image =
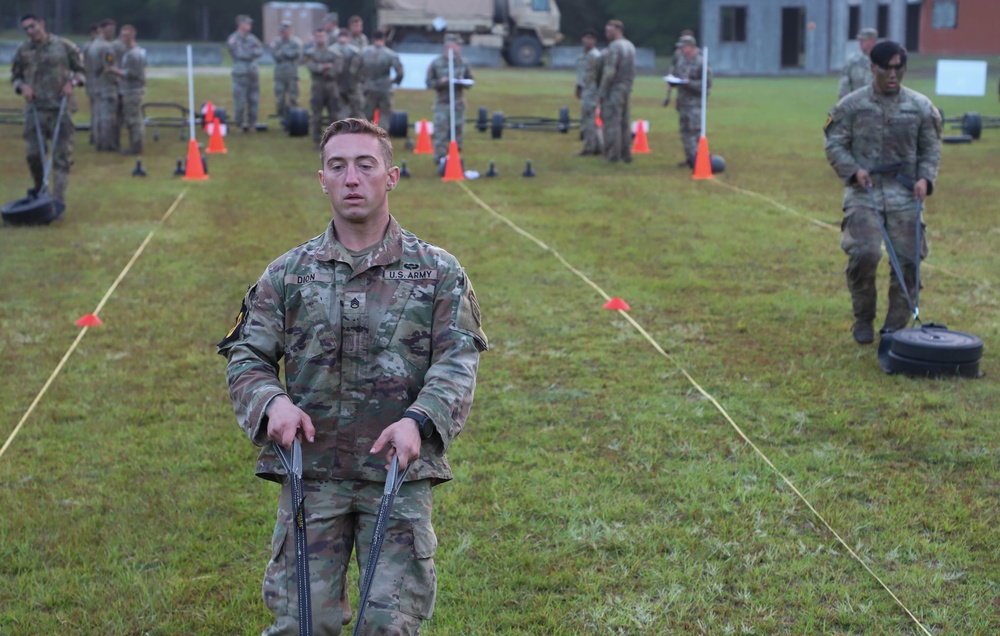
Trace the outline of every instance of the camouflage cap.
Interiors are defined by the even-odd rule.
[[[680,37],[678,41],[676,42],[675,47],[679,47],[687,45],[697,46],[696,42],[696,38],[692,35],[685,35]]]
[[[444,36],[444,43],[455,43],[462,44],[462,38],[457,34],[453,33],[449,33]]]
[[[859,31],[856,38],[858,40],[863,40],[878,39],[878,31],[873,28],[864,28]]]
[[[292,27],[292,23],[288,20],[284,20],[280,22],[280,27],[283,28],[290,28]]]
[[[237,25],[245,23],[253,23],[253,19],[248,15],[244,14],[241,14],[236,17],[236,21]]]

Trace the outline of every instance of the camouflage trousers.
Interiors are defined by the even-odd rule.
[[[437,581],[433,557],[438,543],[431,522],[432,496],[429,480],[404,483],[395,499],[362,626],[362,635],[418,635],[422,620],[430,618],[434,607]],[[384,484],[374,481],[304,481],[312,613],[314,635],[336,636],[342,631],[341,595],[352,553],[356,549],[359,572],[365,569]],[[282,488],[271,551],[262,589],[263,600],[276,617],[275,621],[261,636],[296,636],[299,632],[294,526],[290,504],[290,486],[286,482]]]
[[[143,91],[135,91],[121,95],[122,112],[122,116],[124,127],[128,132],[129,138],[129,148],[132,153],[141,154],[143,147],[143,120],[141,107],[143,99]]]
[[[289,106],[294,107],[298,107],[299,91],[299,79],[297,74],[278,74],[276,73],[274,77],[274,90],[276,110],[279,117],[284,117]]]
[[[845,208],[843,217],[841,247],[848,256],[848,263],[845,270],[847,285],[851,297],[855,319],[870,322],[875,320],[877,300],[876,280],[883,239],[876,214],[870,204],[850,204]],[[916,211],[911,192],[909,204],[890,206],[888,213],[880,212],[903,272],[907,289],[913,294],[916,275]],[[894,271],[890,268],[888,307],[883,328],[897,330],[906,327],[912,314],[902,287]],[[928,253],[926,233],[922,231],[922,243],[920,247],[920,259],[925,258]]]
[[[47,154],[46,159],[52,161],[52,168],[49,178],[49,190],[53,197],[64,203],[72,160],[72,148],[75,129],[70,113],[65,111],[59,129],[59,136],[54,145],[51,143],[58,117],[58,109],[38,109],[38,118],[43,140],[47,147],[46,152],[54,155],[50,158]],[[44,178],[44,167],[33,115],[30,109],[26,109],[23,136],[26,143],[26,159],[33,179],[36,192],[41,188]]]
[[[93,134],[95,142],[95,148],[99,151],[117,151],[120,146],[120,139],[121,129],[119,119],[119,101],[117,92],[111,94],[99,93],[95,95],[94,102],[95,109],[93,121]]]
[[[312,138],[316,144],[320,142],[323,132],[323,111],[325,107],[331,121],[338,119],[340,107],[340,92],[335,82],[329,81],[324,81],[314,78],[311,85],[310,101]]]
[[[339,118],[342,119],[352,117],[360,118],[364,117],[364,97],[360,85],[345,89],[341,86],[340,95],[340,105]]]
[[[228,123],[232,126],[241,127],[245,125],[252,129],[257,123],[259,104],[259,76],[257,72],[232,74],[232,84],[234,108],[233,120]]]
[[[379,111],[379,123],[382,128],[388,129],[391,115],[392,101],[392,89],[386,90],[366,90],[364,95],[365,99],[364,111],[365,117],[370,121],[374,121],[374,113],[376,109]]]
[[[612,89],[611,93],[603,101],[601,107],[601,114],[603,125],[604,154],[607,161],[614,162],[621,160],[630,162],[632,158],[631,150],[630,108],[628,91]]]
[[[432,136],[435,164],[439,163],[442,158],[447,157],[450,144],[450,119],[449,104],[436,103],[433,108],[434,121],[433,122],[434,128]],[[455,115],[455,139],[460,151],[464,140],[465,106],[463,102],[460,108],[456,102]]]
[[[693,166],[697,153],[699,140],[701,132],[701,110],[700,101],[694,105],[688,104],[682,104],[679,98],[678,103],[679,131],[685,157]]]
[[[583,142],[583,153],[588,154],[601,154],[602,150],[601,134],[596,121],[597,110],[598,106],[596,96],[589,96],[584,93],[581,103],[581,127]]]

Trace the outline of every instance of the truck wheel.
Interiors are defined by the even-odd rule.
[[[480,107],[478,110],[478,115],[476,125],[476,129],[480,132],[485,132],[489,127],[489,118],[488,111],[486,107]]]
[[[387,131],[390,137],[397,138],[403,138],[407,137],[408,131],[408,111],[393,111],[390,116],[389,123]]]
[[[543,50],[541,43],[534,36],[528,35],[523,35],[515,38],[511,43],[508,50],[507,59],[510,65],[518,67],[528,67],[539,66],[541,62]]]
[[[492,114],[491,127],[491,137],[494,139],[501,139],[504,125],[504,116],[501,111],[497,111]]]

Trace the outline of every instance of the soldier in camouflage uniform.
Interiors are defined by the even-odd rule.
[[[297,107],[299,95],[298,76],[298,67],[303,55],[303,46],[301,40],[291,34],[292,23],[284,20],[280,25],[279,35],[270,43],[270,49],[275,62],[274,75],[274,89],[276,109],[280,118],[284,119],[288,106]]]
[[[338,33],[337,41],[330,48],[343,58],[343,66],[338,78],[340,109],[339,118],[359,118],[364,116],[364,106],[362,64],[360,50],[351,44],[348,31],[342,30]]]
[[[251,32],[253,21],[248,15],[240,15],[236,18],[237,30],[227,38],[227,45],[233,59],[232,82],[234,106],[234,117],[230,124],[241,127],[245,133],[255,130],[259,105],[259,72],[256,60],[263,54],[263,46],[259,39]]]
[[[327,46],[327,35],[325,30],[321,28],[314,32],[312,45],[305,55],[305,64],[312,77],[310,101],[312,138],[317,145],[321,140],[323,112],[325,108],[331,120],[337,120],[340,108],[340,93],[338,81],[344,62],[343,57],[336,51]]]
[[[680,164],[694,168],[701,128],[701,98],[704,60],[693,36],[682,36],[676,44],[681,55],[671,70],[671,74],[687,82],[676,85],[677,93],[676,103],[679,119],[679,129],[686,160]],[[707,79],[706,96],[710,92],[712,84],[712,72],[709,66]]]
[[[339,27],[339,17],[337,12],[329,12],[324,18],[324,27],[323,27],[327,34],[327,42],[331,44],[335,42],[338,35],[341,29]]]
[[[635,46],[624,37],[624,24],[618,20],[611,20],[606,25],[605,34],[610,44],[602,55],[602,68],[599,89],[599,96],[603,126],[605,158],[610,162],[624,161],[629,164],[632,160],[630,122],[630,99],[635,73]]]
[[[860,50],[849,58],[845,63],[842,69],[838,89],[838,99],[842,98],[849,93],[860,88],[869,86],[872,82],[871,61],[869,57],[870,52],[877,42],[878,34],[877,30],[870,28],[866,28],[859,31],[857,38]]]
[[[136,31],[133,25],[124,25],[121,29],[120,36],[124,49],[121,60],[121,68],[118,72],[120,79],[119,87],[122,105],[122,121],[129,134],[129,148],[122,150],[122,154],[139,155],[143,153],[143,120],[141,108],[146,80],[146,51],[135,43]]]
[[[349,42],[360,51],[370,44],[367,37],[363,32],[363,21],[360,16],[354,15],[349,18],[348,22],[349,38]]]
[[[50,175],[51,195],[64,204],[72,158],[72,144],[74,129],[71,114],[78,109],[72,90],[85,82],[85,71],[81,55],[75,44],[66,39],[46,33],[44,21],[33,14],[27,14],[21,18],[21,25],[29,37],[15,52],[11,68],[11,78],[15,91],[23,96],[27,102],[24,114],[23,137],[26,143],[26,159],[33,179],[35,192],[40,191],[44,177],[44,169],[31,104],[36,109],[44,143],[48,143],[53,168]],[[59,129],[59,137],[51,143],[59,116],[60,103],[63,97],[68,99]]]
[[[365,118],[374,122],[374,111],[379,110],[379,120],[386,129],[391,116],[393,84],[399,85],[403,81],[404,69],[398,55],[391,49],[385,46],[385,36],[381,30],[373,32],[373,43],[365,47],[361,52],[362,74],[365,78]],[[390,76],[395,70],[395,80]]]
[[[95,98],[94,130],[95,148],[99,151],[118,152],[120,145],[120,125],[118,121],[119,79],[115,43],[116,21],[106,18],[99,25],[103,36],[87,49],[91,57],[92,70],[94,75],[92,91]]]
[[[362,627],[364,634],[418,634],[422,621],[431,617],[436,595],[435,553],[437,541],[431,521],[431,487],[453,478],[445,453],[464,425],[472,403],[479,357],[487,348],[475,295],[465,272],[453,256],[403,230],[388,211],[388,194],[397,184],[400,170],[392,165],[392,146],[384,130],[364,120],[352,119],[332,123],[322,140],[320,182],[333,207],[333,219],[325,232],[273,261],[246,295],[235,326],[218,347],[228,360],[227,379],[239,424],[255,445],[263,446],[256,468],[259,477],[283,483],[271,551],[263,586],[263,599],[276,618],[264,635],[298,635],[294,525],[288,482],[273,445],[289,447],[296,436],[301,440],[314,633],[341,633],[340,586],[355,548],[361,571],[365,568],[389,461],[395,456],[410,469],[396,499]],[[278,368],[284,358],[285,382],[279,381]]]
[[[683,54],[681,51],[681,46],[678,41],[675,46],[670,67],[669,66],[671,74],[674,68],[678,66],[683,58]],[[671,100],[673,85],[667,82],[666,94],[662,104],[665,107],[669,106]],[[679,37],[682,38],[689,36],[694,37],[694,30],[686,29],[681,32]],[[699,54],[701,49],[697,49]]]
[[[877,295],[876,288],[877,265],[881,257],[882,237],[877,215],[882,217],[902,268],[907,289],[914,290],[917,259],[927,255],[926,239],[919,249],[916,243],[916,201],[932,194],[940,162],[942,123],[939,111],[926,96],[901,85],[907,58],[906,49],[894,42],[884,40],[871,49],[873,82],[868,86],[850,93],[831,110],[824,130],[826,155],[831,165],[845,184],[841,247],[849,256],[846,274],[855,320],[852,329],[855,340],[862,344],[873,342]],[[896,330],[906,326],[911,313],[901,283],[891,270],[887,312],[883,329]],[[865,185],[874,189],[878,210],[874,210]]]
[[[90,109],[89,143],[94,145],[94,126],[95,100],[93,92],[94,78],[91,73],[90,59],[90,51],[98,40],[103,39],[101,33],[99,26],[96,22],[90,25],[89,34],[90,40],[81,46],[80,49],[86,72],[86,92]]]
[[[576,63],[576,87],[575,92],[576,98],[581,100],[581,127],[584,145],[582,151],[577,154],[581,156],[602,154],[600,134],[596,121],[596,117],[598,102],[598,89],[602,64],[602,57],[600,52],[596,47],[596,32],[592,29],[586,29],[582,35],[581,40],[583,50]]]
[[[433,107],[434,121],[433,142],[435,163],[439,165],[447,156],[450,143],[449,75],[448,50],[453,52],[454,77],[456,81],[454,88],[455,102],[455,138],[458,148],[461,149],[464,137],[465,107],[464,91],[471,87],[456,82],[462,80],[471,81],[473,78],[471,68],[461,56],[461,38],[456,34],[447,34],[445,38],[445,53],[433,60],[428,68],[426,76],[426,87],[436,91],[436,100]]]

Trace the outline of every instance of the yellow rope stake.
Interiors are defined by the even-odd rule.
[[[83,327],[50,376],[32,402],[27,410],[0,449],[0,459],[9,447],[20,430],[62,369],[69,358],[76,349],[88,331],[90,327]],[[188,190],[184,189],[178,196],[157,224],[150,232],[108,290],[92,314],[96,316],[100,311],[141,254],[156,232],[168,219],[180,203]]]
[[[872,569],[864,562],[795,486],[747,436],[718,401],[695,381],[693,377],[653,339],[649,333],[624,310],[617,310],[651,345],[654,350],[673,363],[696,390],[705,398],[709,400],[737,433],[798,497],[846,550],[882,587],[927,636],[933,636]],[[570,264],[556,251],[494,210],[473,193],[464,182],[458,181],[457,183],[482,208],[497,219],[506,224],[516,232],[550,253],[575,274],[607,300],[612,298],[585,275]],[[772,201],[775,205],[784,208],[781,204]],[[762,195],[756,195],[767,200]]]

